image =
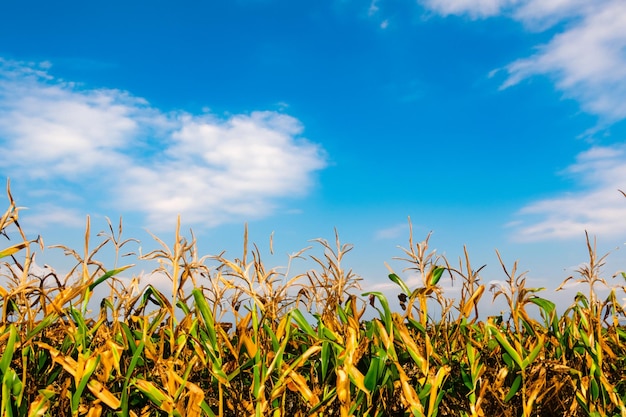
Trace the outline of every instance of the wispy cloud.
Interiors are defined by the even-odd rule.
[[[599,126],[589,130],[600,129],[626,118],[626,103],[623,98],[626,94],[626,3],[619,0],[601,0],[590,2],[583,0],[503,0],[479,1],[423,0],[423,6],[443,15],[454,14],[480,18],[498,15],[505,16],[523,23],[528,30],[539,31],[558,27],[556,33],[546,44],[537,46],[533,55],[521,58],[492,73],[506,73],[501,89],[511,88],[534,76],[547,76],[564,97],[579,101],[582,110],[599,117]],[[566,172],[578,181],[577,191],[534,202],[522,208],[518,213],[520,218],[510,224],[515,239],[521,241],[534,241],[546,239],[562,239],[580,235],[586,229],[592,234],[617,235],[626,232],[623,220],[626,215],[626,202],[617,189],[626,187],[625,146],[609,147],[595,147],[580,154],[576,162]]]
[[[563,20],[583,17],[591,14],[600,6],[613,0],[599,0],[592,2],[585,0],[519,0],[517,1],[508,1],[509,5],[514,6],[509,10],[515,19],[521,21],[530,28],[536,30],[540,30],[548,28]]]
[[[182,112],[166,113],[150,106],[148,102],[127,92],[113,89],[92,89],[50,76],[49,64],[30,64],[0,59],[0,143],[3,149],[0,171],[3,175],[30,182],[33,192],[39,187],[63,185],[64,192],[74,192],[78,201],[83,193],[99,197],[91,203],[100,203],[99,211],[115,206],[145,215],[149,226],[158,227],[163,221],[172,222],[179,213],[186,222],[210,226],[237,219],[257,218],[271,213],[280,198],[305,194],[312,184],[314,172],[326,166],[324,152],[319,146],[301,137],[303,126],[295,118],[276,112],[256,112],[221,118],[210,114],[195,115]]]
[[[451,15],[457,15],[466,14],[474,18],[482,18],[496,15],[500,13],[504,7],[511,3],[515,3],[517,0],[422,0],[421,3],[426,7],[444,16]]]
[[[545,30],[559,24],[563,27],[548,43],[536,47],[537,52],[530,56],[519,59],[501,68],[507,74],[501,88],[509,88],[533,76],[542,75],[551,78],[565,97],[577,100],[585,111],[599,116],[607,123],[626,118],[626,105],[622,99],[626,91],[626,9],[626,3],[619,0],[599,0],[591,2],[582,0],[424,0],[422,4],[429,9],[443,15],[467,15],[473,18],[484,18],[500,15],[519,21],[531,30]]]
[[[368,9],[368,15],[371,16],[375,15],[379,10],[378,1],[380,0],[371,0],[370,5]]]
[[[104,89],[96,90],[80,89],[76,84],[53,79],[47,72],[47,65],[29,65],[8,61],[0,61],[0,131],[3,142],[4,157],[0,164],[3,168],[32,179],[56,177],[75,179],[113,165],[126,166],[129,162],[122,149],[133,147],[143,125],[158,120],[159,114],[148,107],[144,101],[121,91]]]
[[[536,55],[520,59],[506,66],[508,76],[502,88],[511,87],[532,76],[545,75],[553,79],[556,86],[566,97],[576,99],[585,111],[599,116],[609,123],[626,117],[626,104],[623,99],[626,92],[626,9],[626,3],[618,1],[596,2],[594,7],[581,7],[578,13],[584,13],[568,24],[564,31],[554,36],[548,44],[540,46]],[[563,2],[563,9],[551,16],[546,10],[533,7],[534,2],[519,10],[519,16],[525,19],[548,19],[552,16],[569,16],[574,11],[565,7],[579,2]]]
[[[408,223],[402,223],[390,227],[378,230],[375,233],[375,239],[381,240],[385,240],[396,239],[407,236],[408,238],[409,231],[409,227]]]
[[[19,215],[24,216],[29,220],[25,225],[27,230],[31,230],[38,231],[50,225],[55,225],[63,227],[76,228],[84,227],[86,223],[86,217],[89,213],[71,207],[48,203],[43,203],[38,206],[37,214],[31,217],[28,209]]]
[[[626,145],[609,147],[595,147],[579,155],[576,163],[569,167],[563,174],[572,176],[577,180],[581,191],[538,201],[523,207],[518,214],[522,219],[512,225],[514,239],[520,241],[534,241],[550,239],[562,239],[581,236],[585,230],[592,234],[607,237],[623,236],[626,232],[626,225],[623,220],[626,216],[626,199],[618,190],[626,185]]]

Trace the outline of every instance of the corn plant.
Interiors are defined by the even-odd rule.
[[[410,229],[409,244],[400,257],[408,266],[399,274],[390,269],[389,279],[398,287],[399,310],[380,292],[359,293],[361,276],[344,265],[352,246],[341,242],[335,230],[335,242],[314,239],[314,245],[289,256],[287,268],[268,267],[258,247],[248,241],[248,229],[244,229],[242,255],[233,259],[225,253],[200,256],[193,231],[188,238],[180,232],[180,219],[171,245],[154,236],[159,248],[144,255],[127,249],[138,241],[123,236],[122,219],[115,228],[107,218],[107,230],[94,235],[87,217],[83,248],[75,250],[62,245],[44,246],[42,237],[28,238],[21,227],[18,208],[7,183],[8,208],[0,218],[0,238],[18,237],[0,249],[0,416],[317,416],[321,417],[368,416],[626,416],[626,314],[620,302],[626,285],[612,285],[601,276],[606,256],[598,257],[595,244],[587,235],[588,263],[563,282],[586,286],[560,317],[553,302],[540,296],[543,288],[528,288],[516,262],[510,269],[500,260],[505,283],[491,287],[494,299],[505,299],[507,308],[503,315],[483,318],[478,307],[485,290],[480,275],[485,267],[473,269],[467,249],[456,267],[430,248],[429,237],[417,244]],[[61,249],[73,263],[66,273],[36,268],[36,252]],[[166,277],[172,288],[165,290],[132,274],[134,262],[120,262],[128,257],[155,264],[150,276]],[[447,275],[460,290],[458,299],[448,298],[440,280]],[[313,264],[306,272],[293,274],[289,265],[294,258]],[[600,297],[598,287],[608,287],[608,296]],[[95,299],[107,286],[109,295]],[[111,252],[114,260],[102,260]],[[310,254],[317,247],[323,254]]]

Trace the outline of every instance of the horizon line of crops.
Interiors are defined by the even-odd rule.
[[[122,237],[122,223],[96,235],[102,240],[93,247],[88,217],[83,251],[60,247],[77,262],[65,276],[33,273],[34,245],[44,248],[43,239],[28,240],[19,222],[19,212],[7,182],[8,208],[0,220],[0,235],[18,234],[22,240],[0,250],[0,273],[7,285],[0,287],[0,416],[445,416],[626,416],[626,328],[620,324],[626,317],[617,294],[626,290],[623,285],[610,285],[600,276],[605,257],[597,257],[595,245],[587,235],[588,262],[570,279],[587,286],[587,291],[577,293],[569,308],[559,316],[553,302],[539,295],[543,288],[529,288],[516,263],[508,267],[500,260],[507,283],[489,288],[494,299],[504,299],[509,309],[503,315],[480,320],[478,305],[487,290],[466,251],[456,267],[430,249],[428,239],[416,243],[410,231],[408,248],[402,250],[407,272],[420,278],[419,285],[411,289],[401,275],[390,270],[389,279],[397,285],[401,312],[393,311],[381,292],[358,293],[358,276],[341,265],[352,246],[318,239],[323,256],[307,255],[315,267],[294,276],[265,267],[258,247],[250,246],[245,232],[242,257],[199,256],[194,235],[183,237],[178,226],[172,246],[155,237],[161,248],[136,258],[156,263],[155,271],[170,278],[172,293],[165,294],[150,284],[139,289],[137,276],[128,281],[119,277],[133,265],[117,266],[126,245],[135,240]],[[439,284],[445,273],[461,284],[460,296],[454,299],[447,298]],[[97,312],[88,311],[95,288],[109,286]],[[112,247],[117,256],[111,269],[95,257],[105,247]],[[598,296],[599,285],[611,288],[604,300]],[[375,310],[377,318],[364,320],[365,309]],[[538,321],[528,311],[528,306],[539,310]],[[305,258],[305,249],[291,256]]]

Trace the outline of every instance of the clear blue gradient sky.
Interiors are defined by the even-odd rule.
[[[43,234],[46,244],[60,243],[81,249],[86,214],[91,214],[93,232],[106,229],[105,216],[124,219],[127,236],[141,238],[144,251],[152,245],[145,228],[170,242],[178,213],[185,231],[193,227],[202,254],[215,254],[225,249],[237,257],[245,221],[249,223],[251,238],[265,248],[273,231],[277,265],[316,238],[332,239],[336,227],[342,240],[356,245],[346,262],[363,278],[363,289],[385,289],[387,272],[384,262],[402,254],[396,247],[408,245],[407,216],[411,217],[417,241],[432,231],[431,245],[455,263],[465,244],[476,267],[485,264],[483,282],[504,279],[494,251],[498,248],[509,267],[516,259],[535,286],[557,287],[585,258],[585,230],[597,238],[601,253],[621,247],[626,240],[626,200],[617,190],[626,188],[626,3],[620,0],[330,0],[302,2],[293,0],[4,2],[0,7],[0,178],[11,178],[13,194],[24,210],[21,221],[31,235]],[[623,248],[611,254],[606,276],[626,267]],[[38,262],[62,262],[60,251],[45,249]]]

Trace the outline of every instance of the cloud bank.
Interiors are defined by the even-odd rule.
[[[3,149],[0,170],[3,176],[64,189],[66,199],[77,201],[98,195],[101,210],[116,208],[145,215],[149,227],[170,226],[179,213],[186,222],[202,226],[212,226],[229,221],[259,218],[272,213],[280,199],[306,195],[314,181],[314,173],[325,167],[324,149],[302,137],[303,126],[296,118],[277,112],[261,111],[221,118],[210,114],[195,115],[183,112],[167,113],[150,106],[147,101],[120,90],[89,88],[51,76],[48,63],[25,63],[0,59],[0,144]],[[60,208],[49,204],[49,192],[46,217]]]

